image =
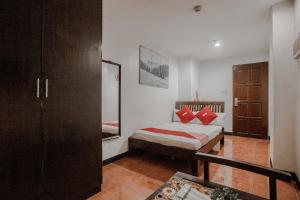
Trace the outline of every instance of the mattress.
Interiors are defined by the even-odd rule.
[[[120,134],[119,133],[119,125],[118,121],[107,121],[108,122],[104,122],[102,125],[102,132],[106,133],[110,133],[116,135]]]
[[[168,146],[172,146],[192,150],[197,150],[204,146],[209,141],[215,138],[222,130],[222,126],[211,125],[189,124],[184,124],[180,122],[173,122],[169,123],[153,127],[153,128],[165,130],[176,131],[188,133],[195,135],[201,135],[206,134],[209,140],[205,143],[193,138],[182,137],[174,135],[168,135],[164,134],[156,133],[155,134],[150,131],[144,130],[136,130],[133,135],[132,138],[138,139],[150,142],[157,143]]]

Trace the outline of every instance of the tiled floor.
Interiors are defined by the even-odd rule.
[[[112,164],[105,166],[103,170],[104,176],[104,181],[101,192],[90,198],[90,200],[142,200],[146,198],[172,176],[177,171],[189,172],[189,166],[184,162],[176,160],[170,160],[161,156],[143,153],[124,158]],[[267,198],[268,196],[268,180],[266,177],[236,169],[234,169],[217,165],[211,165],[210,177],[212,181],[216,182],[245,191]],[[227,157],[250,162],[266,166],[269,166],[268,141],[264,140],[238,137],[226,136],[225,141],[225,145],[218,154]],[[297,200],[294,188],[288,184],[279,181],[277,185],[278,193],[278,199],[285,200]]]

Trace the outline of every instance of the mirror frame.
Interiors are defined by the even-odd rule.
[[[119,83],[118,100],[118,111],[119,129],[119,134],[120,135],[116,136],[105,138],[102,137],[102,141],[106,141],[119,138],[121,137],[121,79],[121,64],[113,62],[109,60],[102,59],[102,63],[104,63],[114,65],[118,67],[119,75]],[[102,80],[102,64],[101,66],[101,82]],[[101,127],[101,134],[103,133],[102,130],[102,124]],[[101,120],[102,118],[102,109],[101,110]],[[102,90],[101,92],[101,100],[102,98]],[[102,107],[102,105],[100,106]]]

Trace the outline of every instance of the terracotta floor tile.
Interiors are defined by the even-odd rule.
[[[103,170],[104,177],[103,178],[102,192],[97,194],[90,198],[90,200],[144,200],[173,175],[176,171],[180,171],[188,173],[190,169],[188,164],[182,161],[176,160],[172,160],[162,156],[145,153],[138,153],[137,155],[124,158],[114,163],[105,166]],[[214,164],[210,165],[210,177],[212,181],[247,192],[252,193],[267,198],[268,196],[268,181],[267,177],[240,170]],[[225,146],[216,154],[226,157],[267,166],[269,166],[269,141],[257,139],[231,136],[225,136]],[[293,187],[289,184],[278,181],[277,186],[279,200],[296,200],[296,193]]]

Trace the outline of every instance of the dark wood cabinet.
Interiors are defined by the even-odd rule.
[[[102,0],[53,0],[49,1],[43,0],[2,0],[0,4],[0,136],[0,199],[83,199],[100,190],[102,174],[101,119],[101,77],[100,72],[101,64],[102,20]]]
[[[43,26],[43,47],[44,49],[42,57],[44,69],[43,72],[43,79],[48,81],[48,98],[45,90],[45,98],[43,106],[43,127],[46,138],[46,179],[45,183],[46,187],[46,196],[50,199],[54,199],[58,197],[65,199],[84,198],[87,190],[91,194],[100,187],[100,160],[102,152],[100,152],[101,139],[100,130],[100,88],[101,84],[100,67],[101,66],[99,49],[101,42],[101,23],[102,17],[101,13],[102,7],[100,1],[96,0],[74,0],[70,1],[52,0],[45,3]]]
[[[25,197],[28,199],[37,199],[41,188],[42,155],[42,135],[40,131],[40,122],[41,116],[40,101],[37,97],[37,81],[41,71],[41,61],[40,57],[41,53],[41,9],[42,5],[39,0],[31,0],[27,1],[22,4],[17,0],[5,0],[0,2],[0,103],[0,199],[21,199]]]

